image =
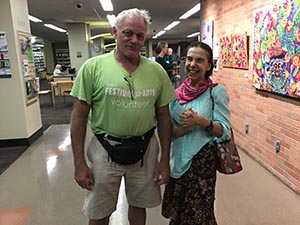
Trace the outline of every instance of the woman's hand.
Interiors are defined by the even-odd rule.
[[[209,120],[200,115],[191,108],[187,108],[189,109],[186,109],[181,113],[179,117],[180,121],[180,126],[173,126],[173,137],[178,137],[182,136],[192,130],[194,126],[199,125],[199,126],[203,126],[202,124],[206,122],[207,120],[209,124]]]
[[[196,112],[191,109],[193,108],[189,108],[185,110],[180,114],[180,119],[182,127],[192,127],[198,124],[199,124],[200,115]]]

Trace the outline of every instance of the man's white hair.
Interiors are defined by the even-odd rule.
[[[139,17],[143,18],[144,21],[147,26],[147,31],[151,23],[151,19],[150,14],[147,10],[141,9],[133,8],[131,9],[125,10],[121,12],[117,15],[115,25],[116,29],[119,29],[122,25],[123,21],[126,19],[130,19],[134,17]]]

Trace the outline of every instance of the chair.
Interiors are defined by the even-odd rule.
[[[60,95],[64,97],[64,104],[65,102],[65,96],[69,96],[72,89],[73,84],[72,80],[71,82],[69,81],[57,81],[56,85],[59,96]]]
[[[46,78],[48,82],[54,81],[53,80],[53,75],[49,73],[47,73]]]

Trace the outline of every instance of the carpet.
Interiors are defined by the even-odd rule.
[[[52,105],[51,98],[47,95],[41,95],[39,96],[40,104],[41,116],[42,120],[43,130],[45,131],[50,125],[55,124],[69,124],[70,122],[70,118],[72,110],[73,104],[73,100],[71,96],[66,96],[65,99],[61,96],[56,96],[56,105],[54,108]]]
[[[11,147],[0,147],[0,176],[14,161],[25,151],[28,146],[15,146]]]
[[[50,125],[55,124],[70,124],[70,118],[73,105],[73,100],[71,96],[55,96],[56,104],[53,108],[51,97],[51,93],[39,95],[40,106],[42,122],[43,130],[44,131],[49,128]],[[25,151],[28,146],[13,146],[11,147],[0,147],[0,175]],[[50,86],[47,80],[40,80],[40,90],[49,90]]]
[[[43,94],[39,96],[41,115],[43,128],[44,132],[50,125],[55,124],[69,124],[70,122],[70,117],[72,109],[73,103],[73,98],[70,96],[55,96],[55,100],[56,104],[54,108],[52,104],[51,93],[47,94]],[[51,89],[50,85],[46,79],[41,79],[40,82],[40,90],[49,90]]]

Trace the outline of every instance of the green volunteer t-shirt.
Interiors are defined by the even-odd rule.
[[[95,134],[106,133],[119,136],[138,136],[143,134],[156,125],[155,108],[165,106],[175,99],[174,91],[170,81],[166,73],[156,62],[149,60],[144,57],[140,56],[140,63],[137,69],[131,74],[124,70],[116,60],[113,52],[92,58],[82,65],[79,71],[72,90],[71,95],[86,102],[91,106],[89,118],[89,123],[92,129]]]

